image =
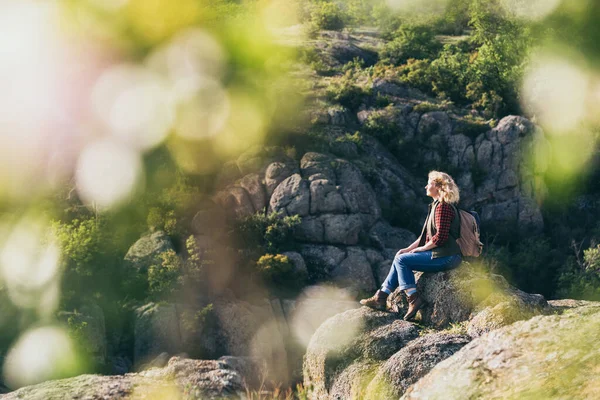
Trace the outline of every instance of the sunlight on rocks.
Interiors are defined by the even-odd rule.
[[[3,368],[5,381],[11,387],[16,388],[58,378],[75,375],[82,372],[81,367],[73,346],[66,331],[57,327],[47,326],[32,329],[24,333],[17,341],[9,351],[5,359]]]
[[[329,318],[345,310],[341,310],[336,306],[336,302],[355,302],[347,292],[342,289],[329,286],[319,286],[317,287],[309,287],[298,297],[297,304],[293,313],[292,311],[290,328],[299,342],[306,346],[308,346],[312,336],[322,323]],[[340,347],[354,338],[361,327],[358,320],[356,325],[342,332],[338,332]]]
[[[523,107],[538,117],[541,124],[546,129],[551,129],[555,134],[565,133],[575,128],[584,121],[586,109],[585,105],[589,86],[589,79],[586,73],[574,63],[572,59],[561,58],[542,53],[533,55],[530,66],[523,83]]]
[[[552,13],[558,6],[561,2],[561,0],[502,0],[503,5],[507,11],[513,14],[517,17],[535,20],[541,19]]]
[[[115,137],[134,148],[145,150],[152,148],[160,144],[166,137],[171,127],[174,118],[169,96],[170,89],[161,77],[143,68],[132,65],[120,65],[110,69],[101,76],[94,88],[92,95],[92,101],[95,113]]]
[[[15,226],[12,231],[6,230],[7,236],[0,254],[0,271],[11,301],[19,307],[38,310],[42,316],[49,316],[55,311],[59,300],[59,281],[60,249],[47,234],[46,225],[39,221],[32,219],[24,219]]]
[[[143,167],[140,155],[136,152],[112,140],[101,140],[86,146],[79,159],[76,174],[77,191],[85,203],[91,206],[105,209],[116,206],[127,200],[133,193],[142,176]]]
[[[162,384],[146,385],[140,385],[135,387],[131,397],[133,399],[156,400],[179,400],[184,398],[179,390],[174,383],[160,383]],[[193,399],[194,393],[189,393]]]

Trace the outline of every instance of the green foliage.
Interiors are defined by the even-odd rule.
[[[379,112],[371,114],[364,123],[364,132],[378,139],[384,144],[388,144],[393,138],[399,134],[397,125],[394,120],[395,115],[398,111],[392,106],[388,106],[385,111],[387,112],[379,113]]]
[[[316,28],[324,30],[342,30],[346,25],[348,19],[348,15],[344,13],[340,6],[334,2],[322,2],[314,5],[311,14],[311,22]]]
[[[272,283],[280,283],[290,276],[293,271],[293,265],[287,256],[280,254],[272,255],[274,254],[265,254],[258,259],[256,266],[258,272],[264,281]]]
[[[214,358],[217,355],[214,349],[206,348],[202,346],[202,340],[198,339],[204,335],[208,336],[217,334],[218,326],[218,320],[214,311],[213,304],[209,304],[199,309],[187,308],[182,311],[180,317],[182,331],[186,332],[184,345],[187,352],[191,358],[200,359]]]
[[[172,250],[168,250],[160,254],[161,264],[150,266],[148,270],[148,281],[149,297],[159,300],[166,298],[180,291],[184,286],[184,284],[197,286],[202,280],[203,265],[200,253],[194,237],[190,236],[186,241],[186,258],[181,257]]]
[[[236,221],[234,232],[237,236],[238,248],[254,249],[262,254],[269,253],[276,253],[287,250],[291,245],[295,227],[300,224],[301,220],[300,216],[296,215],[283,217],[277,213],[271,213],[266,215],[261,213],[256,213]]]
[[[435,103],[424,101],[414,106],[413,111],[421,113],[426,113],[436,111],[448,111],[451,106],[452,108],[452,102],[444,101],[440,103]]]
[[[78,219],[66,223],[54,222],[53,227],[54,235],[62,251],[64,273],[62,282],[63,286],[62,303],[71,309],[78,303],[89,299],[110,301],[111,297],[119,297],[122,292],[126,290],[123,286],[114,284],[132,280],[136,278],[121,267],[125,250],[118,237],[111,232],[108,218],[91,216],[86,218]],[[133,297],[140,296],[140,293],[129,293]]]
[[[363,138],[362,134],[358,131],[357,131],[353,134],[347,133],[344,135],[337,138],[336,139],[337,142],[348,142],[356,144],[359,148],[362,146],[363,142]]]
[[[315,49],[311,48],[304,48],[299,51],[299,60],[303,63],[307,65],[316,72],[319,76],[332,76],[338,73],[338,68],[332,67],[325,63],[319,54]]]
[[[336,102],[342,105],[352,111],[356,111],[367,99],[371,92],[356,84],[356,80],[353,71],[349,70],[343,76],[338,79],[333,80],[327,90],[327,95],[330,101]]]
[[[442,47],[441,43],[435,38],[435,33],[430,27],[422,25],[413,25],[407,24],[400,27],[397,32],[394,39],[386,44],[380,53],[380,56],[383,62],[395,65],[400,65],[405,63],[410,59],[418,59],[435,58]]]

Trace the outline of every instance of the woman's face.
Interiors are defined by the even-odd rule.
[[[439,192],[434,182],[430,180],[429,180],[425,188],[427,196],[431,197],[435,199],[439,194]]]

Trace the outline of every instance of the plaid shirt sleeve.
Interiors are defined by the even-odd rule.
[[[435,235],[431,239],[433,243],[437,246],[441,246],[448,240],[451,222],[455,216],[454,210],[449,204],[445,203],[439,203],[436,209],[435,216],[435,224],[437,231]]]

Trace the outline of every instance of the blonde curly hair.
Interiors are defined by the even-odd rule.
[[[437,171],[431,171],[428,175],[429,180],[432,181],[438,190],[440,195],[439,194],[440,201],[452,204],[458,203],[460,196],[459,189],[452,177],[448,174],[443,172]]]

